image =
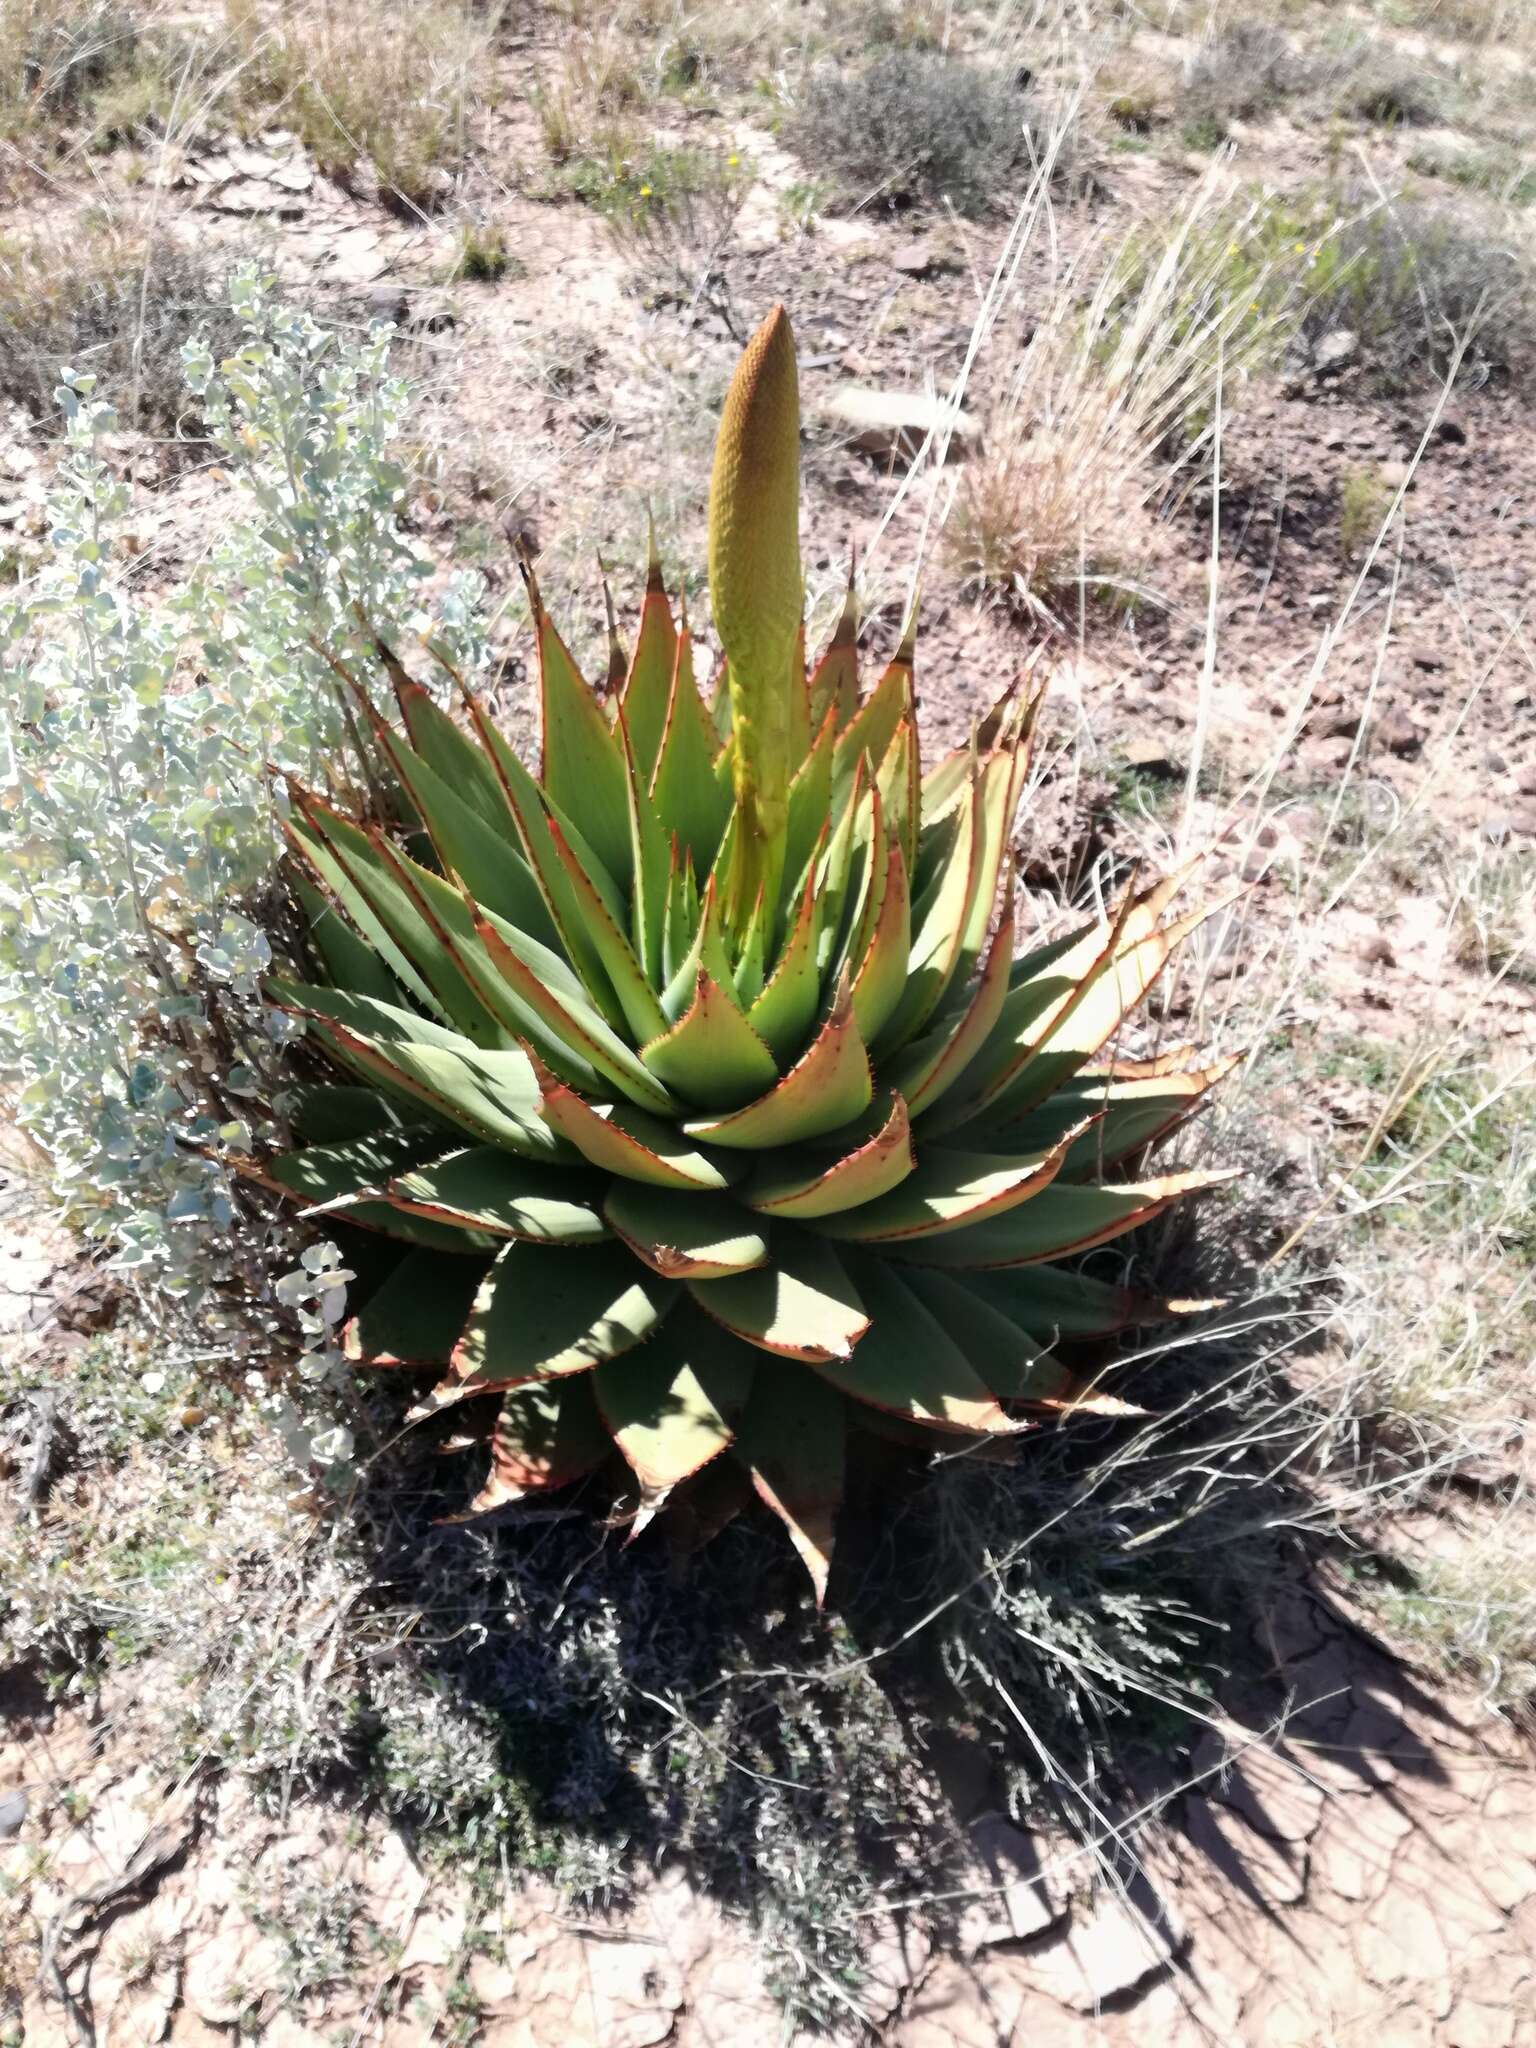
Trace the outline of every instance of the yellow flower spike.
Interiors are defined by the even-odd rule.
[[[744,934],[760,890],[772,902],[781,876],[790,774],[791,667],[802,615],[803,591],[798,541],[799,479],[799,409],[795,346],[788,318],[781,304],[773,309],[749,341],[728,390],[716,444],[710,493],[708,559],[712,612],[727,663],[732,720],[733,784],[740,820],[726,921],[738,936]]]

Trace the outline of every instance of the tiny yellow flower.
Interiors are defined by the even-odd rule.
[[[735,167],[739,165],[740,160],[738,155],[733,154],[727,157],[727,163],[729,167]]]
[[[1294,245],[1295,253],[1306,255],[1307,251],[1306,246],[1304,242],[1298,242]]]
[[[642,184],[639,189],[641,197],[648,197],[652,196],[652,187],[648,184]]]

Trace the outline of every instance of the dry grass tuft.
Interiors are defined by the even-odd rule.
[[[346,183],[368,162],[377,176],[382,196],[411,213],[441,205],[470,151],[474,115],[493,75],[491,60],[501,21],[498,7],[477,10],[456,0],[438,0],[420,7],[395,1],[381,9],[352,0],[329,0],[301,12],[266,12],[256,0],[228,0],[222,56],[239,67],[225,101],[227,110],[263,122],[278,120],[298,133],[326,174]]]
[[[985,449],[965,469],[948,530],[955,559],[966,578],[1058,626],[1075,617],[1085,595],[1134,590],[1137,561],[1149,538],[1153,506],[1208,446],[1222,380],[1235,381],[1280,347],[1286,330],[1284,309],[1256,289],[1252,264],[1234,272],[1230,256],[1262,219],[1259,209],[1223,217],[1219,234],[1211,231],[1218,189],[1208,180],[1167,234],[1151,245],[1140,235],[1109,248],[1095,244],[1059,277],[1048,301],[1032,308],[1034,324],[988,417]]]
[[[53,418],[61,368],[95,375],[100,393],[114,401],[124,424],[166,437],[194,431],[181,363],[181,348],[201,326],[214,330],[216,353],[236,347],[240,329],[217,290],[217,277],[207,261],[184,243],[165,237],[153,241],[89,217],[73,222],[67,234],[41,234],[0,241],[0,391],[41,419]]]
[[[0,133],[13,136],[77,120],[96,94],[134,67],[140,55],[141,29],[136,16],[117,0],[5,0],[0,7]]]

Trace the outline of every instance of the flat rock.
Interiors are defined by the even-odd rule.
[[[323,273],[328,281],[347,284],[372,284],[388,267],[388,255],[382,247],[376,230],[364,227],[345,230],[331,242]]]
[[[963,267],[955,254],[926,238],[915,238],[897,245],[890,255],[891,267],[901,273],[914,278],[923,278],[956,273]]]
[[[1358,334],[1346,328],[1331,330],[1320,338],[1313,351],[1313,363],[1318,372],[1325,374],[1335,373],[1345,367],[1358,354],[1359,344]]]
[[[281,218],[299,218],[304,210],[296,195],[282,191],[265,179],[238,178],[215,188],[205,203],[215,211],[242,216],[271,215]]]
[[[951,459],[973,453],[980,446],[981,428],[974,416],[962,411],[954,412],[943,400],[923,393],[900,392],[848,384],[837,387],[819,403],[824,418],[841,433],[849,445],[865,453],[879,457],[916,456],[930,434],[937,440],[948,430],[948,453]]]
[[[1174,759],[1166,743],[1150,738],[1131,741],[1122,752],[1125,765],[1136,772],[1162,779],[1175,779],[1185,772]]]
[[[1400,712],[1389,712],[1377,723],[1377,738],[1388,751],[1399,756],[1409,756],[1419,753],[1423,744],[1423,734],[1410,718]]]

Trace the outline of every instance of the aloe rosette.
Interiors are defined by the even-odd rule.
[[[296,1091],[297,1145],[262,1172],[307,1209],[379,1233],[384,1276],[345,1331],[354,1360],[439,1372],[413,1418],[496,1396],[489,1471],[472,1512],[560,1486],[614,1462],[640,1518],[667,1502],[705,1536],[755,1492],[779,1515],[822,1592],[854,1429],[928,1444],[1011,1436],[1082,1399],[1061,1349],[1152,1316],[1158,1305],[1062,1266],[1224,1175],[1123,1173],[1194,1110],[1225,1066],[1103,1058],[1124,1017],[1211,905],[1172,914],[1190,870],[1133,889],[1118,908],[1016,958],[1009,848],[1039,703],[1010,695],[978,723],[968,746],[920,770],[910,636],[861,697],[851,603],[814,671],[806,675],[798,546],[798,403],[790,324],[777,309],[748,344],[725,405],[710,497],[710,590],[725,662],[711,709],[696,688],[690,631],[671,608],[653,554],[635,646],[604,703],[583,681],[528,575],[542,706],[542,768],[536,779],[467,689],[455,718],[380,645],[398,700],[398,726],[371,714],[372,745],[397,787],[407,825],[392,832],[294,787],[287,825],[317,978],[273,987],[336,1075]]]

